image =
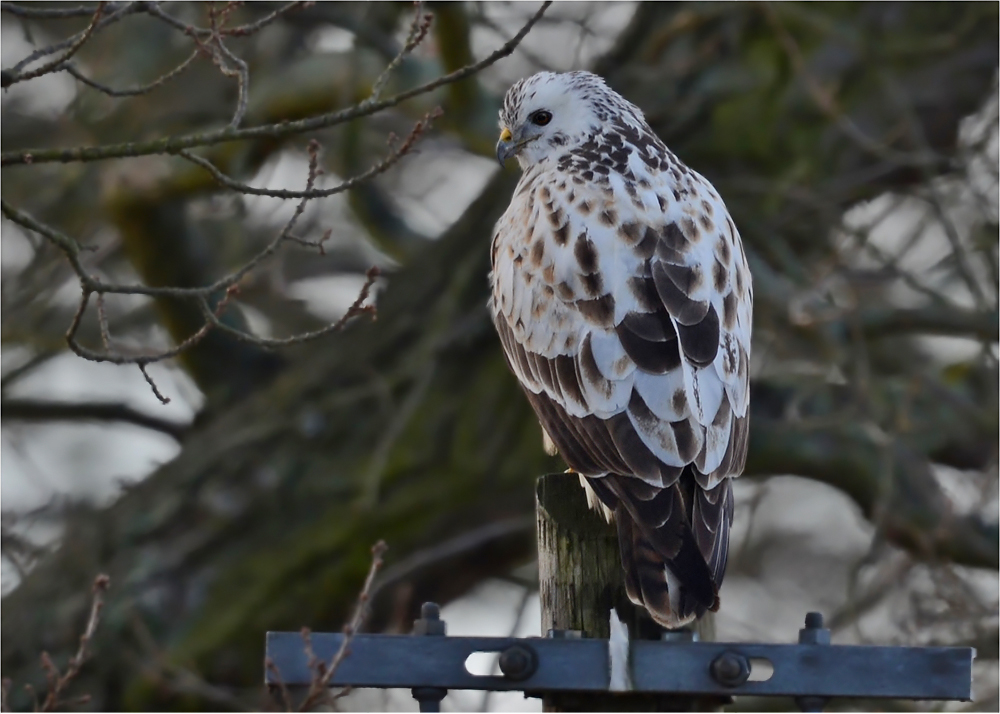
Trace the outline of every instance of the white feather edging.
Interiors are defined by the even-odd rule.
[[[586,477],[578,473],[580,483],[585,491],[589,508],[596,511],[604,517],[608,524],[613,524],[615,516],[613,511],[606,506],[600,499],[591,487]]]

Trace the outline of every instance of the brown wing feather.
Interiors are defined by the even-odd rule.
[[[536,393],[523,382],[522,386],[541,423],[568,465],[576,472],[586,475],[609,474],[588,480],[598,497],[615,513],[628,596],[647,609],[657,622],[669,628],[718,607],[718,588],[725,571],[733,505],[730,479],[724,479],[709,491],[700,486],[705,477],[694,465],[671,467],[662,463],[646,448],[624,412],[604,421],[595,416],[573,417],[542,388]],[[579,390],[579,373],[530,352],[514,340],[507,322],[500,317],[495,323],[509,364],[529,366],[540,388],[556,377],[563,383],[563,392]],[[746,418],[740,418],[722,466],[735,466],[745,455]],[[680,586],[680,592],[670,593],[667,568]],[[627,474],[639,474],[659,480],[661,487]]]

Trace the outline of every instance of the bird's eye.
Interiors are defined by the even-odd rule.
[[[532,123],[539,126],[544,126],[551,122],[552,116],[550,112],[542,110],[534,113],[531,117]]]

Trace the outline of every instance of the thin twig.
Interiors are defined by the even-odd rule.
[[[290,234],[286,237],[288,241],[296,243],[305,247],[316,249],[321,256],[326,256],[325,245],[332,235],[332,229],[326,229],[320,239],[313,241]]]
[[[211,36],[211,30],[207,28],[200,28],[183,22],[164,12],[158,3],[148,3],[144,9],[145,13],[152,17],[161,21],[175,29],[179,30],[197,40],[199,36]]]
[[[99,362],[108,362],[119,365],[128,364],[137,364],[156,395],[165,404],[169,402],[158,390],[145,369],[147,365],[177,356],[202,340],[212,328],[213,322],[207,322],[197,331],[175,347],[156,354],[132,356],[127,356],[113,351],[99,352],[81,346],[76,338],[84,312],[89,301],[90,291],[84,290],[79,307],[66,334],[67,343],[77,355],[89,360]],[[217,319],[223,313],[236,290],[236,286],[230,286],[214,309],[209,311]],[[199,296],[199,303],[207,308],[207,299]]]
[[[17,74],[5,73],[0,84],[5,89],[17,83],[33,79],[55,71],[76,54],[90,38],[97,27],[105,8],[106,3],[102,1],[98,5],[94,13],[93,18],[87,27],[62,55],[51,61],[31,71]]]
[[[397,69],[404,59],[416,49],[427,35],[433,20],[433,15],[423,13],[424,2],[415,2],[416,7],[413,19],[408,34],[406,43],[374,82],[370,96],[363,104],[377,102],[392,73]]]
[[[266,671],[271,673],[276,683],[275,687],[277,688],[281,696],[282,702],[284,706],[284,711],[289,712],[293,712],[292,700],[288,689],[278,669],[271,658],[267,657],[264,662]]]
[[[806,61],[796,41],[784,26],[772,2],[763,2],[761,6],[779,41],[791,60],[809,95],[820,110],[847,136],[856,142],[859,146],[873,155],[903,166],[935,166],[941,164],[942,158],[931,150],[922,153],[897,151],[887,144],[868,136],[839,106],[834,96],[819,84],[806,67]]]
[[[111,353],[111,339],[104,304],[104,297],[102,293],[98,293],[95,302],[98,318],[100,333],[104,350]]]
[[[64,8],[31,8],[10,2],[1,2],[0,11],[7,12],[19,17],[27,19],[57,19],[90,16],[94,15],[95,7],[79,6]]]
[[[131,142],[65,149],[26,149],[0,153],[0,166],[22,165],[55,162],[84,162],[158,154],[176,154],[185,149],[264,137],[277,138],[319,130],[383,111],[407,100],[469,77],[512,53],[552,3],[547,0],[511,40],[482,60],[426,83],[363,107],[359,105],[297,121],[276,123],[236,130],[228,127],[214,131],[180,137],[170,137],[144,142]]]
[[[254,22],[231,28],[221,28],[218,32],[221,36],[240,37],[245,37],[253,35],[291,10],[309,6],[311,2],[291,2]],[[164,12],[158,3],[147,3],[143,10],[149,15],[193,37],[211,37],[214,31],[210,28],[199,27],[185,23]]]
[[[92,292],[84,288],[80,303],[66,335],[67,343],[72,351],[79,356],[94,362],[109,362],[117,365],[136,364],[157,399],[165,405],[172,401],[161,392],[147,370],[147,366],[176,356],[197,344],[211,331],[213,324],[208,321],[195,333],[173,348],[158,353],[135,356],[127,356],[112,351],[98,352],[85,347],[78,342],[76,336]],[[231,287],[216,307],[216,311],[220,313],[225,309],[231,296],[235,291],[235,287]],[[198,298],[204,303],[205,298]]]
[[[35,50],[12,67],[4,71],[4,75],[16,76],[26,66],[32,62],[71,46],[78,41],[86,29],[81,32],[57,43]],[[143,10],[146,3],[133,2],[123,5],[114,10],[98,23],[92,34],[95,34],[101,31],[109,25],[119,21],[125,17]],[[87,13],[92,14],[92,11]]]
[[[111,97],[120,98],[140,95],[148,93],[163,85],[178,76],[188,68],[201,53],[199,50],[195,50],[189,57],[176,67],[149,83],[126,89],[117,90],[87,77],[71,63],[67,63],[63,69],[79,81]]]
[[[533,515],[511,518],[486,524],[425,549],[417,551],[386,569],[371,593],[372,599],[401,583],[413,580],[423,571],[480,550],[487,546],[499,544],[511,538],[518,539],[534,533],[535,519]]]
[[[921,197],[929,206],[942,229],[952,249],[952,255],[957,272],[962,279],[978,307],[983,310],[988,309],[992,301],[988,298],[975,274],[968,257],[966,248],[954,225],[944,208],[944,197],[940,195],[938,182],[925,167],[923,171],[925,182],[924,191],[926,195]],[[882,78],[891,95],[895,98],[906,120],[914,142],[927,151],[932,150],[918,119],[914,115],[913,107],[906,101],[896,83],[886,73],[882,73]]]
[[[221,184],[226,187],[247,195],[257,195],[283,199],[300,198],[310,199],[327,197],[347,191],[364,182],[387,171],[412,150],[416,142],[431,125],[432,121],[444,113],[438,106],[417,122],[402,144],[391,152],[385,159],[368,170],[333,187],[325,189],[309,189],[302,191],[279,189],[258,188],[236,181],[221,171],[209,161],[186,150],[179,151],[178,155],[205,169]]]
[[[148,385],[149,385],[154,395],[163,405],[169,404],[171,399],[162,394],[155,382],[149,374],[147,370],[147,366],[145,362],[137,362],[138,367]]]
[[[244,117],[248,106],[249,78],[249,71],[247,63],[230,51],[223,42],[220,33],[220,29],[224,24],[228,16],[236,8],[237,3],[229,2],[221,12],[216,12],[214,4],[209,4],[210,34],[209,45],[218,51],[209,50],[217,67],[226,77],[236,77],[238,85],[238,93],[237,106],[229,126],[234,130],[238,128]],[[207,48],[197,37],[193,35],[196,42],[201,48]],[[235,65],[235,69],[229,66],[227,60]]]
[[[354,318],[364,314],[369,314],[374,318],[376,314],[376,308],[372,305],[365,305],[373,286],[380,274],[380,270],[377,266],[373,266],[366,272],[366,279],[355,300],[345,313],[337,320],[319,329],[299,334],[286,338],[264,338],[241,331],[222,322],[210,311],[203,309],[203,314],[207,324],[239,339],[254,344],[271,348],[288,346],[314,340],[324,336],[341,330]]]
[[[396,443],[418,411],[425,398],[434,378],[437,361],[431,358],[415,377],[400,405],[391,410],[391,417],[384,426],[380,437],[371,454],[369,464],[362,479],[363,485],[359,500],[368,507],[373,507],[377,502],[382,479],[391,452]]]
[[[242,122],[247,110],[248,104],[249,80],[249,71],[247,63],[230,51],[222,41],[221,37],[216,37],[215,43],[224,57],[236,65],[235,71],[220,67],[223,73],[237,78],[238,88],[238,95],[237,106],[229,126],[236,131]]]
[[[92,587],[92,601],[88,620],[84,632],[81,636],[77,652],[70,660],[64,673],[60,673],[46,652],[42,652],[41,659],[49,684],[47,695],[37,710],[45,712],[54,711],[62,703],[61,694],[77,675],[90,654],[89,647],[98,626],[103,605],[103,596],[110,585],[110,578],[103,574],[96,577]]]
[[[204,679],[197,673],[170,661],[157,643],[145,622],[133,612],[131,619],[131,629],[140,646],[147,655],[140,665],[145,674],[165,689],[182,694],[191,694],[215,705],[221,710],[250,711],[235,695],[223,687],[212,684]]]
[[[174,347],[154,354],[126,355],[110,349],[110,337],[102,305],[104,292],[123,292],[101,283],[84,271],[78,260],[79,245],[64,236],[52,240],[75,260],[74,268],[79,267],[82,294],[80,302],[66,334],[67,343],[75,354],[91,361],[119,364],[136,364],[155,395],[164,405],[171,400],[163,395],[146,369],[148,365],[175,357],[198,343],[213,329],[218,329],[242,340],[266,347],[286,346],[312,340],[343,329],[349,321],[362,314],[375,314],[374,306],[366,305],[371,289],[379,275],[378,267],[371,267],[366,275],[366,280],[354,302],[340,319],[319,329],[282,339],[269,339],[256,336],[225,324],[220,318],[237,290],[238,282],[258,264],[273,253],[292,236],[292,232],[310,200],[314,184],[319,174],[319,144],[313,140],[309,147],[309,171],[304,196],[299,202],[292,216],[283,229],[256,257],[226,278],[207,288],[188,290],[175,296],[195,300],[206,321],[196,332]],[[77,336],[90,299],[95,293],[98,305],[98,313],[104,350],[98,351],[85,347],[78,341]],[[210,296],[217,293],[224,288],[223,297],[213,308],[209,304]],[[4,213],[20,222],[14,211],[4,204]]]
[[[374,580],[383,563],[383,556],[388,547],[383,540],[372,546],[372,561],[361,591],[358,597],[354,614],[348,624],[343,628],[344,636],[340,646],[328,664],[317,659],[312,647],[308,628],[303,629],[304,646],[314,675],[307,694],[298,711],[307,711],[327,700],[330,683],[340,664],[350,652],[350,644],[355,634],[359,631],[367,617],[371,591]]]
[[[312,4],[308,2],[296,1],[287,4],[260,19],[255,22],[231,28],[219,30],[221,35],[233,37],[245,37],[254,34],[273,22],[277,19],[291,10],[307,6]]]
[[[435,109],[417,123],[405,141],[384,160],[367,171],[329,189],[315,190],[313,186],[316,176],[312,175],[303,191],[259,189],[236,182],[224,174],[208,161],[187,152],[180,152],[184,158],[206,169],[223,185],[246,194],[271,196],[281,198],[299,198],[304,199],[297,207],[292,219],[279,236],[239,269],[209,285],[199,288],[159,287],[136,284],[131,285],[109,284],[94,277],[84,267],[80,259],[81,247],[75,240],[14,207],[5,200],[0,198],[0,209],[8,219],[46,238],[64,253],[80,280],[83,290],[96,293],[108,293],[187,298],[203,298],[226,290],[240,281],[261,262],[273,254],[290,235],[309,199],[330,196],[350,189],[387,170],[413,149],[415,143],[429,125],[432,119],[440,115],[440,109]],[[314,165],[310,171],[319,170]]]
[[[506,29],[484,11],[484,4],[476,4],[472,6],[476,10],[473,18],[475,25],[487,29],[498,37],[502,38],[506,36]],[[551,69],[551,62],[544,59],[536,53],[523,46],[518,47],[518,51],[533,67],[543,70]],[[579,66],[578,62],[574,61],[572,66]],[[568,20],[562,20],[564,23]]]

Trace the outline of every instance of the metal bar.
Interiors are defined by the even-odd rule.
[[[768,644],[634,641],[631,646],[632,681],[635,691],[649,693],[816,697],[852,697],[951,700],[971,700],[973,648],[852,646],[817,644]],[[350,655],[342,661],[330,684],[335,686],[466,689],[536,693],[559,691],[609,691],[608,642],[600,639],[497,638],[479,637],[422,637],[387,635],[356,635],[350,644]],[[271,632],[267,636],[267,653],[286,685],[308,685],[312,677],[299,633]],[[516,645],[534,657],[526,670],[523,651],[506,661],[520,664],[520,670],[508,669],[509,676],[475,676],[465,669],[466,658],[474,652],[503,652]],[[768,660],[775,670],[769,679],[726,684],[712,664],[728,653],[729,661]],[[312,645],[317,657],[329,660],[339,647],[344,635],[312,633]],[[267,672],[267,683],[278,683],[271,671]]]

